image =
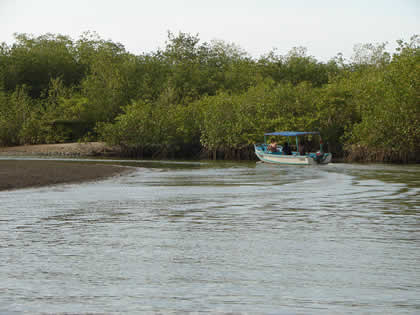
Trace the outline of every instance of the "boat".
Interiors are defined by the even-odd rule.
[[[303,165],[308,165],[327,164],[331,162],[332,158],[332,154],[323,151],[323,143],[321,137],[320,140],[320,149],[316,152],[304,152],[299,149],[299,143],[298,138],[307,135],[317,135],[320,137],[320,133],[311,131],[309,132],[284,131],[280,132],[264,133],[264,143],[260,144],[254,144],[255,153],[262,162],[276,164]],[[273,151],[267,143],[267,137],[274,137],[279,136],[287,137],[287,142],[286,146],[279,146]],[[296,137],[296,151],[287,150],[290,144],[290,137]]]

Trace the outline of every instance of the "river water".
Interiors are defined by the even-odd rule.
[[[0,192],[0,313],[11,314],[25,312],[33,314],[64,313],[165,313],[202,312],[258,314],[329,314],[357,313],[420,314],[420,166],[336,164],[309,167],[277,166],[257,163],[168,162],[122,161],[118,163],[136,167],[133,173],[96,182]]]

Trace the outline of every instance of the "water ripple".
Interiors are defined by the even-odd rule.
[[[419,311],[420,211],[420,166],[334,164],[323,167],[281,167],[249,163],[171,163],[118,161],[137,167],[137,172],[99,182],[0,192],[0,312],[59,313],[139,313],[151,311],[174,312],[321,313],[415,313]]]

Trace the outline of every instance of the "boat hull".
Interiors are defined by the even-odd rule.
[[[265,152],[261,150],[256,149],[255,152],[257,156],[262,162],[274,164],[298,165],[308,165],[327,164],[331,162],[332,156],[329,152],[325,154],[321,160],[317,160],[313,157],[309,155],[287,155],[276,153]]]
[[[299,165],[306,165],[317,164],[312,158],[304,156],[279,155],[267,153],[260,153],[256,152],[257,157],[263,162],[277,164]]]

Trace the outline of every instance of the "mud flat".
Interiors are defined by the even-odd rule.
[[[72,143],[52,144],[30,145],[26,145],[10,147],[0,147],[0,156],[71,156],[75,157],[88,156],[108,156],[117,155],[119,152],[119,148],[109,146],[101,142],[89,142],[87,143]]]
[[[93,181],[119,175],[133,170],[134,169],[121,166],[91,163],[84,163],[61,161],[35,160],[0,160],[0,190],[8,190],[21,188],[45,186],[63,183],[74,183],[88,181]]]

